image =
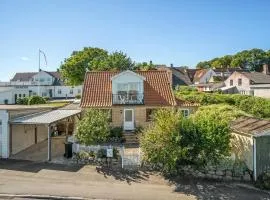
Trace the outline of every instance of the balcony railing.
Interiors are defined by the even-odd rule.
[[[119,105],[126,104],[130,104],[128,105],[137,104],[135,105],[140,104],[144,104],[144,95],[143,93],[139,93],[133,94],[127,93],[125,94],[112,94],[113,105],[114,104],[121,104]]]

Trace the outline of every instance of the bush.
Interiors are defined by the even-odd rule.
[[[113,138],[122,138],[123,136],[123,128],[121,127],[114,127],[110,129],[110,137]]]
[[[46,104],[46,100],[42,97],[38,96],[33,96],[29,97],[28,105],[42,104]]]
[[[74,97],[77,99],[81,99],[81,95],[78,94]]]
[[[106,158],[107,157],[107,153],[106,149],[99,149],[97,153],[97,158]]]
[[[265,172],[258,176],[257,180],[255,184],[255,186],[261,189],[263,189],[270,190],[270,172],[268,171],[269,172]]]
[[[51,99],[48,97],[43,97],[43,99],[47,102]]]
[[[16,104],[23,105],[28,105],[29,98],[27,97],[23,97],[25,98],[19,98],[16,100]]]
[[[146,163],[160,167],[163,172],[174,173],[179,169],[179,165],[192,164],[192,165],[203,166],[207,164],[208,162],[217,163],[225,157],[229,155],[230,149],[230,141],[231,137],[229,127],[230,121],[244,114],[244,113],[231,106],[225,105],[213,105],[201,107],[194,115],[192,115],[188,118],[183,118],[181,113],[171,109],[161,109],[154,113],[153,122],[148,129],[144,130],[141,139],[141,146],[143,153],[143,158]]]
[[[87,110],[83,118],[78,123],[77,129],[75,135],[79,142],[86,145],[90,145],[102,142],[106,142],[109,138],[110,134],[109,123],[109,117],[108,113],[102,111],[97,109],[91,109]]]

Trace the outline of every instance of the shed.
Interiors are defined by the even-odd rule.
[[[259,119],[252,117],[242,117],[232,122],[231,126],[232,134],[232,151],[237,159],[244,161],[247,166],[253,173],[254,180],[256,180],[259,175],[265,171],[270,170],[270,120]]]

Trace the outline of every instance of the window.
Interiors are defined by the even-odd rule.
[[[40,82],[44,82],[45,81],[44,78],[40,78]]]
[[[155,109],[146,109],[146,122],[152,121],[153,117],[153,116]]]
[[[230,86],[233,86],[233,80],[230,80]]]
[[[81,89],[78,89],[78,94],[82,93],[81,92]]]
[[[70,89],[70,94],[73,94],[73,89]]]
[[[2,124],[2,120],[0,120],[0,127]]]
[[[189,115],[189,110],[187,109],[182,109],[181,111],[183,116],[186,117],[190,116]]]
[[[23,98],[24,97],[27,95],[23,94]]]
[[[21,96],[23,95],[19,94],[19,98],[21,98]]]
[[[61,89],[58,89],[58,94],[62,94],[62,93]]]
[[[240,77],[238,80],[238,86],[241,86],[242,84],[242,79]]]

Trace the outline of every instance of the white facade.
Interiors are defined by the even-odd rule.
[[[208,83],[212,76],[216,76],[216,73],[211,69],[207,70],[207,71],[202,77],[201,76],[199,80],[194,82],[194,84],[203,84]]]
[[[35,95],[37,95],[54,99],[61,98],[74,98],[78,95],[82,95],[82,85],[78,86],[67,86],[63,85],[59,77],[54,75],[53,73],[49,73],[44,71],[41,71],[37,73],[33,73],[34,75],[28,77],[23,79],[23,80],[18,77],[9,82],[4,82],[0,83],[0,104],[15,104],[17,99]]]
[[[8,158],[9,156],[9,125],[8,123],[9,119],[9,115],[7,111],[5,110],[0,110],[0,157],[3,158]]]

